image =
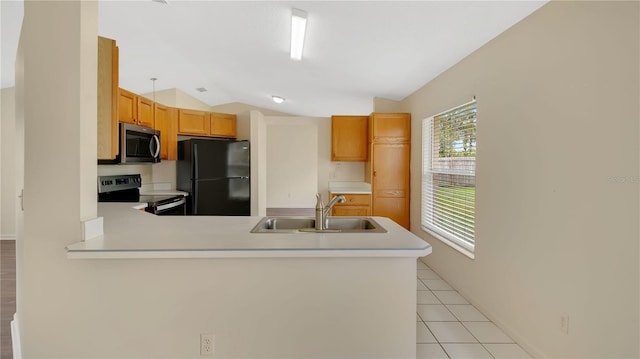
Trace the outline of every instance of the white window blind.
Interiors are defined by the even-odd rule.
[[[423,161],[421,225],[423,229],[457,249],[473,253],[475,242],[475,182],[476,132],[477,124],[475,100],[469,103],[435,116],[423,120]]]

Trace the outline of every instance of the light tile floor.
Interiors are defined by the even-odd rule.
[[[498,359],[507,358],[515,359],[522,358],[532,358],[525,351],[446,282],[442,279],[423,262],[418,258],[417,277],[417,299],[416,332],[417,358],[438,358],[455,359],[494,358]]]

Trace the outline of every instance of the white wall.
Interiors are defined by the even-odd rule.
[[[58,347],[72,345],[68,340],[57,341],[74,331],[69,328],[78,328],[82,313],[95,309],[92,304],[80,302],[77,293],[90,289],[76,279],[85,275],[84,271],[66,260],[64,246],[81,239],[80,226],[81,220],[96,217],[97,138],[97,2],[35,2],[27,1],[17,60],[16,91],[16,122],[24,122],[24,203],[23,228],[18,224],[17,253],[17,273],[18,283],[17,304],[24,357],[61,357]]]
[[[273,133],[275,137],[267,136],[268,153],[280,154],[275,157],[267,159],[267,176],[271,178],[267,187],[269,208],[315,208],[315,193],[321,193],[326,204],[328,197],[328,182],[333,180],[338,181],[364,181],[364,162],[331,162],[331,119],[320,117],[276,116],[265,116],[267,127],[267,133]],[[296,169],[295,166],[301,166],[305,164],[309,166],[309,170]],[[315,132],[317,141],[312,141],[310,131]],[[308,137],[308,143],[298,137],[299,135]],[[316,151],[312,154],[308,146],[315,147]],[[293,195],[296,190],[299,196]],[[301,150],[300,146],[306,147]],[[315,173],[308,177],[311,172]],[[312,170],[313,165],[316,169]]]
[[[277,121],[267,118],[267,199],[267,208],[313,208],[318,187],[318,129],[316,123],[299,119],[295,121]]]
[[[1,109],[0,120],[1,146],[0,150],[1,158],[0,176],[1,178],[0,211],[1,215],[0,222],[0,240],[5,239],[15,239],[16,235],[16,202],[17,198],[16,193],[16,145],[15,108],[15,88],[7,88],[1,90]]]
[[[427,257],[429,265],[533,354],[542,357],[616,358],[639,357],[639,196],[639,10],[639,2],[561,2],[552,1],[402,101],[401,108],[412,113],[412,173],[411,230],[433,245],[433,254]],[[421,170],[421,119],[469,101],[475,94],[478,106],[477,207],[476,224],[476,259],[471,260],[420,230]],[[564,314],[570,317],[568,336],[561,331],[561,318]]]

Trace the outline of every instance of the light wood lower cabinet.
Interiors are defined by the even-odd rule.
[[[379,216],[391,218],[393,220],[397,223],[408,229],[409,227],[408,207],[409,203],[409,198],[405,197],[386,197],[376,196],[374,200],[374,206],[376,210],[375,216]]]
[[[344,194],[346,201],[345,203],[336,203],[332,209],[332,216],[371,216],[371,194]],[[330,199],[337,195],[340,195],[340,193],[330,193]]]

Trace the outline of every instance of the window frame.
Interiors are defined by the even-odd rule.
[[[421,188],[422,192],[421,199],[421,229],[425,232],[456,250],[468,257],[474,260],[475,256],[475,227],[476,209],[474,206],[474,228],[473,245],[458,237],[453,233],[435,226],[429,225],[427,218],[427,212],[433,210],[427,208],[427,198],[424,196],[429,196],[428,186],[432,186],[433,177],[434,175],[432,167],[433,151],[432,141],[433,123],[434,118],[474,104],[476,112],[476,150],[477,148],[477,103],[475,98],[471,101],[431,116],[426,117],[422,121],[422,171]],[[473,177],[475,183],[476,174],[474,169]],[[477,194],[474,191],[474,203]],[[436,201],[432,198],[431,203]]]

